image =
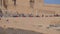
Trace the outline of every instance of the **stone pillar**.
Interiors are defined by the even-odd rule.
[[[45,1],[41,0],[35,0],[34,12],[34,15],[40,15],[43,9],[43,2]]]

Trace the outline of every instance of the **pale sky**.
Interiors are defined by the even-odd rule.
[[[50,4],[60,4],[60,0],[44,0],[45,3]]]

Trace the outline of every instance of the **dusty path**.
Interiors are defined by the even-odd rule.
[[[41,18],[37,17],[39,18],[33,17],[34,18],[30,17],[32,18],[28,17],[24,17],[26,18],[20,17],[14,17],[16,18],[10,17],[11,18],[7,17],[8,18],[3,17],[2,19],[1,17],[0,23],[0,27],[7,28],[11,28],[20,29],[29,30],[37,32],[41,32],[45,34],[60,34],[60,26],[57,27],[53,25],[55,24],[59,25],[58,24],[60,25],[60,17],[42,17],[44,18],[40,17]],[[51,26],[53,27],[50,27]]]

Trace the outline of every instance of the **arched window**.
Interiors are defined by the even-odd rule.
[[[30,0],[29,3],[30,1],[30,6],[32,9],[35,1],[35,0]]]
[[[3,4],[4,8],[8,9],[7,8],[7,6],[8,0],[3,0]]]
[[[2,5],[2,0],[0,0],[0,8]]]
[[[14,6],[16,6],[16,0],[11,0],[14,2]]]

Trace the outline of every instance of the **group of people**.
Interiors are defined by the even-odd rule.
[[[60,14],[54,14],[46,15],[44,14],[40,15],[38,14],[39,15],[28,14],[20,13],[22,14],[16,13],[12,14],[8,13],[8,10],[6,14],[7,15],[3,14],[3,13],[1,9],[0,10],[0,17],[4,16],[5,18],[5,16],[10,17],[60,17]]]

